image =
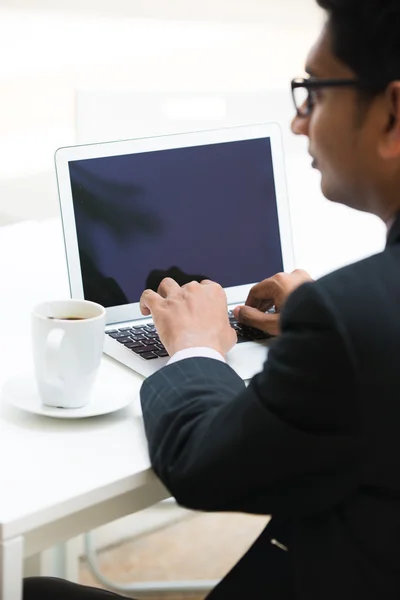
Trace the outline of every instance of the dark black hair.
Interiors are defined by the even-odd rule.
[[[318,5],[328,12],[328,30],[331,37],[333,54],[354,71],[362,86],[372,94],[384,91],[391,81],[400,81],[400,0],[317,0]]]

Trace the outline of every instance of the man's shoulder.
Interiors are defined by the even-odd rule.
[[[288,319],[292,322],[314,323],[327,322],[337,323],[344,320],[350,319],[358,321],[362,317],[363,313],[371,315],[379,306],[381,308],[400,294],[400,245],[388,247],[385,251],[344,267],[333,272],[312,283],[305,283],[291,295],[283,312],[284,322]]]
[[[387,247],[383,252],[373,255],[364,259],[341,268],[323,277],[316,282],[321,292],[335,298],[336,301],[342,300],[345,302],[351,302],[352,298],[360,296],[366,299],[375,295],[380,295],[381,289],[388,282],[390,283],[389,288],[400,289],[400,245]]]
[[[349,329],[368,323],[368,328],[381,327],[387,328],[388,322],[392,322],[395,317],[395,311],[394,300],[400,296],[400,245],[388,247],[384,251],[342,268],[327,275],[316,281],[315,286],[316,295],[323,299],[324,305],[334,317],[337,322],[346,322]]]

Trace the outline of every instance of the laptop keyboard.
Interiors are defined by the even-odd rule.
[[[161,341],[154,325],[148,324],[149,325],[125,327],[106,331],[107,336],[108,335],[145,360],[149,360],[161,357],[167,357],[168,353]],[[238,343],[253,341],[263,340],[272,336],[254,328],[243,325],[237,322],[232,312],[230,310],[228,313],[230,323],[237,333]]]

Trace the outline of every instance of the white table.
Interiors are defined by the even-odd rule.
[[[113,382],[115,395],[130,393],[135,400],[129,407],[111,415],[76,421],[55,420],[28,414],[0,402],[0,600],[20,600],[24,559],[84,532],[154,504],[170,495],[152,472],[137,398],[142,378],[105,356],[98,376],[106,382]],[[60,224],[55,221],[40,224],[31,222],[0,228],[0,267],[1,287],[0,310],[0,385],[13,376],[31,371],[29,316],[32,305],[43,300],[69,296]]]
[[[20,600],[24,558],[32,556],[60,542],[156,503],[169,495],[151,471],[137,398],[130,407],[112,415],[74,422],[56,421],[27,414],[0,403],[0,600]],[[30,312],[33,305],[44,300],[69,297],[69,293],[61,227],[58,219],[41,223],[27,222],[0,228],[0,386],[13,375],[31,370],[30,333]],[[327,227],[322,218],[314,225],[306,215],[314,215],[318,208],[309,209],[318,191],[316,185],[298,186],[295,168],[302,168],[296,163],[290,167],[293,198],[307,190],[307,204],[300,204],[294,218],[297,263],[315,276],[382,248],[384,241],[382,226],[356,214],[348,233],[348,244],[344,244],[344,224],[338,221],[335,227]],[[113,382],[115,395],[129,392],[136,399],[143,378],[106,357],[102,361],[99,377],[106,382]],[[354,250],[354,235],[360,236],[359,225],[363,220],[364,246],[358,242]],[[332,234],[332,251],[327,253],[326,236]]]

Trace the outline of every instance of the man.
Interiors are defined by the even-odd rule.
[[[145,381],[140,395],[153,468],[180,504],[194,509],[272,514],[272,520],[251,549],[209,596],[210,600],[258,599],[275,600],[400,599],[400,403],[398,399],[400,384],[400,172],[400,2],[394,0],[316,0],[328,13],[328,23],[306,61],[310,79],[291,83],[295,94],[305,90],[307,99],[299,105],[292,126],[294,133],[309,136],[313,166],[321,170],[323,194],[331,200],[378,215],[388,226],[388,243],[384,252],[313,283],[303,271],[278,275],[253,287],[245,306],[236,310],[239,320],[277,335],[262,372],[246,387],[223,358],[236,341],[228,322],[225,294],[220,286],[208,281],[190,283],[182,288],[170,278],[160,284],[159,293],[144,291],[141,301],[143,315],[152,315],[161,337],[172,358],[169,365]],[[102,593],[52,580],[26,580],[24,598],[102,598]],[[279,310],[275,315],[264,313],[272,304]]]
[[[246,386],[223,359],[235,342],[235,334],[229,325],[223,288],[212,282],[191,282],[182,288],[171,279],[164,279],[157,293],[146,289],[141,300],[142,314],[151,314],[163,342],[172,357],[169,365],[145,381],[140,395],[153,468],[179,503],[191,509],[272,514],[272,521],[245,556],[210,595],[209,599],[292,599],[307,600],[400,599],[400,215],[400,0],[317,0],[328,12],[328,24],[307,59],[308,80],[292,82],[295,95],[300,88],[307,92],[307,100],[299,106],[292,127],[294,133],[308,136],[313,165],[321,172],[323,194],[329,199],[379,216],[389,227],[386,251],[311,283],[305,273],[280,274],[253,287],[245,306],[236,310],[240,321],[280,335],[273,341],[264,370]],[[275,316],[264,312],[273,304],[279,309]]]

